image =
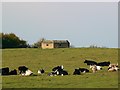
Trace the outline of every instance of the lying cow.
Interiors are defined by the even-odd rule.
[[[83,62],[88,64],[86,65],[97,65],[97,62],[89,60],[86,60]]]
[[[39,71],[38,69],[38,74],[42,74],[46,72],[45,71],[44,69],[40,69]]]
[[[20,66],[18,67],[19,73],[19,74],[24,73],[29,69],[25,66]]]
[[[74,70],[73,75],[81,75],[81,73],[85,73],[90,71],[89,70],[85,68],[78,68],[80,69],[75,69],[75,72]]]
[[[110,64],[110,62],[100,62],[96,65],[101,66],[109,66]]]
[[[47,74],[50,76],[54,76],[59,75],[63,76],[64,75],[68,75],[68,72],[66,70],[62,70],[64,69],[63,66],[62,64],[62,66],[58,66],[53,68],[51,73]]]
[[[81,75],[81,73],[79,69],[75,69],[75,72],[74,70],[73,75]]]
[[[20,66],[18,67],[19,73],[20,74],[23,76],[29,76],[33,74],[34,73],[25,66]]]

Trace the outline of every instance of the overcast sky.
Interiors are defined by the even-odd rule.
[[[10,33],[10,32],[14,33],[22,39],[26,40],[30,44],[32,44],[36,42],[41,38],[43,37],[50,40],[56,39],[59,40],[64,40],[66,39],[70,41],[72,45],[76,46],[77,47],[84,47],[89,46],[93,44],[100,46],[113,47],[118,47],[118,3],[116,2],[27,2],[17,3],[13,2],[11,3],[2,3],[2,31],[5,33]]]

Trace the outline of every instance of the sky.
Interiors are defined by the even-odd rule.
[[[2,32],[7,33],[14,33],[22,39],[26,40],[29,44],[32,44],[38,41],[40,38],[44,38],[50,40],[69,40],[71,44],[72,45],[76,47],[87,47],[91,45],[103,46],[108,47],[114,48],[118,47],[118,3],[116,2],[3,2],[2,5]]]

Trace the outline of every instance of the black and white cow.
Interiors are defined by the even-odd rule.
[[[20,66],[18,67],[19,73],[19,74],[24,73],[29,69],[25,66]]]
[[[19,73],[20,74],[23,76],[29,76],[33,74],[34,73],[25,66],[20,66],[18,67]]]
[[[75,69],[73,73],[73,75],[81,75],[81,71],[79,69]]]
[[[50,76],[54,76],[59,75],[63,76],[64,75],[68,75],[68,72],[66,70],[62,70],[64,69],[63,65],[61,66],[57,66],[53,68],[51,73],[47,74]]]
[[[97,65],[97,62],[89,60],[86,60],[83,62],[88,64],[86,65]]]
[[[108,62],[101,62],[97,63],[97,66],[109,66],[110,64],[109,60]]]
[[[42,74],[46,72],[45,71],[44,69],[40,69],[39,71],[38,69],[38,74]]]
[[[73,75],[81,75],[81,73],[85,73],[90,71],[89,70],[85,68],[77,68],[79,69],[75,69],[73,73]]]

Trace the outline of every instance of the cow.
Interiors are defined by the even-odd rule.
[[[4,67],[6,68],[1,68],[0,71],[1,75],[9,75],[9,67]]]
[[[97,65],[97,62],[89,60],[86,60],[83,62],[88,64],[86,65]]]
[[[75,69],[75,72],[74,70],[73,75],[81,75],[81,73],[79,69]]]
[[[23,76],[28,76],[33,75],[33,72],[30,70],[25,66],[20,66],[18,67],[19,73],[20,74]]]
[[[59,66],[57,66],[52,69],[52,72],[47,75],[52,76],[60,75],[63,76],[64,75],[68,75],[68,72],[66,70],[62,70],[64,69],[63,65]]]
[[[109,66],[110,64],[109,60],[108,62],[101,62],[97,63],[97,66]]]
[[[13,71],[12,69],[9,73],[9,75],[17,75],[17,70],[15,68]]]
[[[77,68],[79,69],[75,69],[73,73],[73,75],[81,75],[81,73],[85,73],[90,71],[89,70],[85,68]]]
[[[20,66],[18,67],[19,73],[19,74],[24,73],[29,69],[25,66]]]
[[[46,72],[45,71],[44,69],[40,69],[39,71],[38,69],[38,74],[42,74]]]

